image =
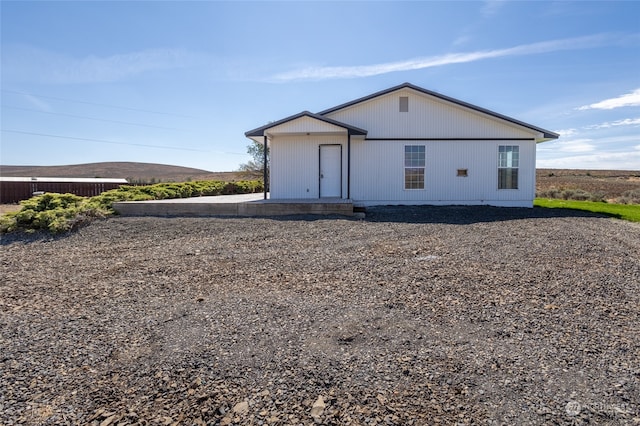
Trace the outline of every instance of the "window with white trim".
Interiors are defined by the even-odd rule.
[[[426,160],[425,145],[406,145],[404,148],[404,188],[409,190],[414,189],[425,189],[425,168]]]
[[[500,145],[498,151],[498,189],[518,189],[519,152],[519,146],[505,145]]]

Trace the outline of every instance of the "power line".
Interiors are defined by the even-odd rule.
[[[6,105],[2,105],[2,108],[5,108],[17,110],[35,112],[45,114],[55,115],[76,118],[98,121],[137,126],[169,130],[182,130],[182,129],[160,126],[138,123],[129,122],[116,120],[103,119],[71,114],[55,112],[43,111],[35,109],[26,108]]]
[[[1,129],[1,132],[20,134],[63,139],[94,142],[110,144],[132,146],[149,147],[154,148],[175,150],[199,152],[210,152],[205,150],[190,148],[156,145],[147,144],[131,143],[112,141],[98,139],[74,137],[41,133],[21,131],[17,130]]]
[[[37,94],[19,91],[4,89],[0,89],[2,92],[25,95],[43,98],[48,99],[60,100],[61,101],[78,103],[112,108],[133,111],[149,113],[182,117],[192,118],[196,118],[196,117],[188,115],[142,109],[126,107],[108,104],[87,101],[75,100],[71,99]]]

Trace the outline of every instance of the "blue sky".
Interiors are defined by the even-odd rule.
[[[1,1],[1,164],[61,165],[104,161],[138,161],[180,165],[215,171],[232,171],[247,160],[245,131],[305,110],[316,112],[404,82],[408,82],[562,134],[559,140],[538,145],[538,167],[640,170],[640,2],[544,2],[473,1],[469,2],[316,2],[108,1]]]

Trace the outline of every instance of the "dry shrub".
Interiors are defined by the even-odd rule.
[[[605,193],[601,191],[597,191],[591,192],[580,189],[566,189],[553,187],[548,189],[536,192],[536,196],[540,198],[560,199],[569,200],[583,201],[606,202],[605,197]]]
[[[630,190],[623,193],[621,197],[618,197],[615,201],[620,204],[640,204],[640,188],[638,189]]]

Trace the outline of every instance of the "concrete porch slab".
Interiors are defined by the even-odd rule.
[[[338,215],[353,216],[353,204],[351,200],[337,199],[300,199],[280,200],[264,199],[262,194],[243,194],[239,195],[229,195],[162,200],[119,202],[113,204],[114,210],[118,213],[125,216],[188,216],[192,217],[211,216],[231,216],[246,217],[255,216],[312,215]]]

